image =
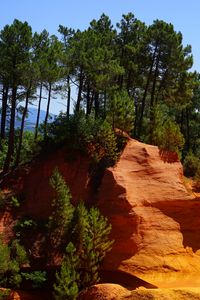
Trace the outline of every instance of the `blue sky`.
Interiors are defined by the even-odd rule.
[[[188,1],[184,0],[92,0],[20,0],[1,0],[0,19],[0,28],[2,29],[6,24],[10,24],[16,18],[22,21],[27,21],[32,27],[34,31],[40,31],[45,28],[52,34],[56,34],[59,24],[77,29],[84,29],[88,27],[89,23],[93,18],[98,19],[102,13],[107,14],[115,25],[120,20],[122,15],[132,11],[136,17],[147,24],[151,24],[156,19],[161,19],[167,22],[171,22],[174,26],[176,31],[181,31],[184,39],[184,44],[191,44],[194,57],[194,69],[200,72],[200,0],[192,0]]]

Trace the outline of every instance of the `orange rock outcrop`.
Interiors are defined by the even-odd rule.
[[[90,179],[88,174],[89,164],[86,158],[79,156],[78,159],[69,161],[68,153],[61,150],[44,158],[35,165],[19,180],[18,189],[23,192],[25,201],[19,213],[23,215],[29,215],[35,217],[48,217],[51,210],[52,190],[49,185],[49,178],[56,165],[65,178],[75,200],[82,199],[87,201],[95,199],[95,203],[108,218],[112,225],[112,237],[115,241],[113,248],[106,258],[103,268],[110,271],[121,270],[138,277],[154,285],[161,287],[194,286],[200,285],[200,201],[187,191],[183,183],[183,175],[182,166],[176,155],[159,150],[158,147],[141,143],[135,140],[129,139],[128,143],[123,152],[116,166],[107,169],[98,188],[98,192],[92,193]],[[5,184],[5,190],[11,186]],[[0,223],[1,228],[5,227]]]
[[[99,206],[103,213],[108,216],[113,228],[112,237],[115,241],[112,251],[107,257],[105,262],[104,267],[110,269],[121,269],[137,276],[157,286],[165,287],[182,286],[196,286],[200,285],[200,201],[188,193],[183,183],[183,174],[182,165],[174,154],[165,152],[160,150],[156,146],[148,145],[130,139],[119,161],[115,167],[107,169],[106,173],[103,179],[99,194]]]

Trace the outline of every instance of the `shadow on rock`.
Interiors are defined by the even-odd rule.
[[[182,200],[174,201],[164,201],[158,202],[153,204],[153,206],[159,209],[166,215],[170,217],[180,224],[180,230],[183,236],[183,246],[186,247],[191,247],[195,253],[199,248],[200,250],[200,233],[199,235],[200,229],[200,201],[195,199],[196,200],[186,201]]]

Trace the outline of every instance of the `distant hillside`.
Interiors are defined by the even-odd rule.
[[[28,116],[25,121],[25,130],[28,130],[33,131],[35,127],[37,115],[37,109],[35,108],[29,108],[29,111]],[[46,113],[44,110],[41,110],[40,113],[40,118],[39,123],[40,123],[44,122]],[[21,116],[17,116],[16,120],[15,127],[18,128],[21,126]],[[55,115],[51,114],[49,115],[52,117],[52,121],[54,119]]]

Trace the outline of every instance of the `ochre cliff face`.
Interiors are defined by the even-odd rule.
[[[200,249],[200,201],[189,194],[183,183],[182,165],[174,155],[159,150],[158,147],[144,144],[130,139],[119,161],[116,166],[107,170],[102,182],[99,194],[99,206],[103,213],[108,216],[109,220],[112,224],[112,237],[115,241],[112,251],[107,257],[105,262],[104,267],[108,269],[120,269],[140,277],[158,286],[177,286],[177,281],[180,286],[186,285],[193,286],[200,284],[200,258],[198,249]]]
[[[92,202],[95,196],[95,203],[108,218],[112,225],[112,237],[115,241],[112,251],[107,256],[103,268],[111,271],[119,269],[139,277],[157,286],[163,287],[184,286],[195,286],[200,284],[200,201],[189,194],[183,183],[182,166],[176,156],[159,150],[156,146],[147,145],[134,140],[130,139],[115,167],[109,168],[105,171],[101,184],[98,189],[98,193],[94,195],[90,189],[89,177],[88,173],[89,163],[87,159],[80,156],[75,160],[69,160],[63,149],[45,158],[32,167],[30,171],[19,180],[18,187],[19,192],[22,191],[26,199],[19,214],[37,217],[48,217],[51,211],[51,202],[54,196],[48,180],[56,166],[60,170],[70,188],[74,200],[84,200]],[[7,227],[2,224],[3,218],[0,222],[0,229],[5,232]],[[4,189],[9,189],[9,184]]]

